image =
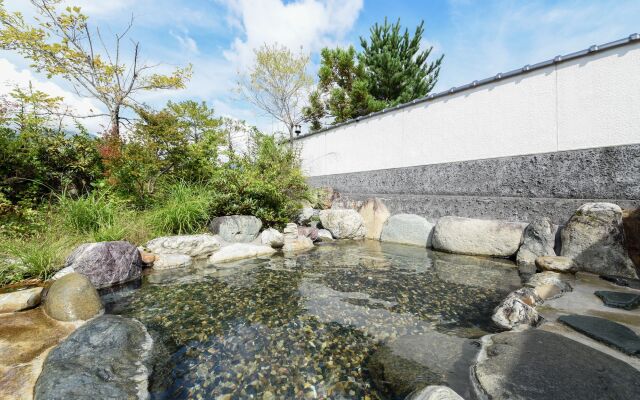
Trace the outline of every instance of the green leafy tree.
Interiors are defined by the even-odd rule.
[[[318,74],[319,80],[317,89],[309,96],[309,105],[304,110],[305,117],[311,124],[311,130],[321,129],[323,119],[328,117],[333,119],[332,123],[338,123],[379,110],[384,107],[384,103],[376,100],[368,91],[368,84],[364,66],[358,62],[355,49],[351,46],[346,49],[338,48],[334,49],[324,48],[321,52],[321,64]]]
[[[122,147],[122,155],[117,158],[112,167],[112,184],[124,195],[131,197],[138,205],[144,205],[155,192],[159,183],[182,181],[195,182],[206,180],[212,173],[218,161],[219,149],[224,143],[224,134],[220,128],[220,119],[214,117],[214,112],[204,103],[187,101],[179,103],[169,102],[164,109],[157,111],[141,108],[137,110],[139,118]]]
[[[7,121],[8,125],[14,126],[18,132],[23,132],[44,129],[51,129],[59,132],[63,131],[64,127],[65,118],[69,116],[70,112],[68,107],[64,105],[62,97],[53,97],[39,90],[35,90],[30,82],[28,88],[23,88],[16,86],[9,95],[10,99],[7,109]]]
[[[255,62],[245,75],[241,75],[237,83],[237,91],[244,99],[285,125],[288,131],[290,140],[292,140],[295,126],[300,124],[305,120],[302,112],[303,104],[313,83],[313,79],[306,71],[310,58],[308,54],[294,54],[290,49],[277,44],[269,45],[265,44],[255,51]]]
[[[407,29],[401,31],[400,20],[393,24],[389,24],[386,17],[383,26],[377,23],[371,27],[369,41],[361,36],[360,40],[363,51],[359,54],[359,59],[365,71],[369,93],[378,100],[383,101],[389,106],[407,102],[427,95],[433,88],[437,81],[444,55],[429,63],[429,58],[433,50],[433,46],[421,51],[421,44],[424,31],[424,20],[417,27],[412,37]]]
[[[87,15],[81,13],[80,7],[61,7],[62,0],[30,0],[38,16],[33,25],[27,22],[20,12],[8,12],[4,5],[4,1],[0,0],[0,49],[16,51],[31,61],[31,66],[37,71],[46,73],[48,77],[61,76],[72,84],[78,94],[94,98],[103,104],[108,111],[111,133],[116,139],[120,139],[120,131],[123,109],[135,107],[135,98],[138,93],[152,90],[182,88],[191,75],[191,67],[179,68],[168,74],[152,73],[156,65],[144,64],[140,58],[140,43],[133,41],[129,56],[123,55],[126,50],[122,44],[133,24],[133,18],[123,32],[115,35],[115,40],[112,46],[108,47],[99,29],[90,29]]]

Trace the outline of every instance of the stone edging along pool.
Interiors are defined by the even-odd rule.
[[[447,216],[433,222],[414,214],[391,214],[380,199],[369,199],[356,209],[333,209],[317,210],[310,207],[303,208],[296,224],[289,223],[283,233],[273,229],[262,230],[261,220],[250,216],[231,216],[215,218],[210,225],[211,234],[177,236],[157,238],[138,248],[128,242],[105,242],[81,245],[72,253],[65,266],[43,292],[43,307],[37,307],[40,296],[22,296],[21,292],[2,296],[0,302],[12,303],[11,313],[0,317],[8,322],[15,321],[44,336],[60,331],[29,360],[20,360],[34,364],[31,377],[8,387],[18,393],[28,393],[36,385],[36,398],[47,398],[51,385],[35,384],[42,365],[52,365],[46,354],[75,329],[89,320],[91,325],[104,323],[103,308],[95,288],[106,290],[112,286],[139,279],[144,268],[165,269],[184,268],[204,262],[221,265],[246,258],[268,256],[279,250],[293,254],[313,249],[315,242],[345,239],[358,240],[365,238],[411,245],[452,253],[515,259],[526,284],[509,294],[494,311],[493,321],[504,330],[522,331],[539,326],[545,318],[539,310],[573,290],[576,284],[575,272],[610,275],[632,280],[638,278],[638,270],[627,253],[623,223],[623,212],[617,205],[608,203],[588,203],[581,206],[561,229],[542,216],[529,223],[476,219]],[[118,329],[124,337],[139,338],[140,354],[135,374],[149,375],[146,363],[150,338],[142,325],[123,322]],[[117,374],[106,379],[111,393],[128,392],[135,385],[135,396],[145,399],[147,389]],[[95,373],[96,365],[81,365],[64,373]],[[56,352],[54,357],[74,357],[72,349],[62,353]],[[116,344],[126,352],[127,343],[124,339]],[[1,370],[17,369],[17,364],[7,364]],[[69,390],[68,394],[73,398],[73,385],[67,385]],[[56,367],[50,366],[48,370],[60,373]],[[105,379],[97,379],[95,384],[99,386]],[[147,381],[141,375],[135,382]],[[79,337],[71,335],[72,340],[85,340]],[[18,294],[23,300],[16,301]]]

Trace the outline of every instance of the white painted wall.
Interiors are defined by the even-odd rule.
[[[612,49],[529,73],[374,117],[299,139],[302,149],[303,167],[309,176],[314,176],[499,157],[618,145],[640,143],[640,42]]]

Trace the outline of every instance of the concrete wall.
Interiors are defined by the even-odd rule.
[[[303,166],[308,176],[317,176],[519,155],[638,143],[640,142],[640,41],[631,44],[552,66],[451,95],[301,138]]]
[[[640,41],[627,44],[464,91],[299,138],[302,148],[303,167],[313,185],[335,187],[347,203],[375,196],[384,199],[393,212],[413,212],[435,220],[443,215],[509,219],[527,221],[535,214],[547,214],[557,223],[563,223],[581,203],[598,200],[612,201],[628,208],[640,206],[640,51]]]

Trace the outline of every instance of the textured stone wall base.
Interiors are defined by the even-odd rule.
[[[625,209],[640,208],[640,145],[621,146],[480,160],[322,176],[309,178],[310,184],[317,187],[330,186],[340,193],[340,198],[335,201],[338,205],[351,206],[372,197],[381,198],[392,213],[415,213],[433,221],[444,215],[528,221],[535,215],[546,215],[556,224],[564,224],[577,208],[586,202],[603,201],[615,203]]]

